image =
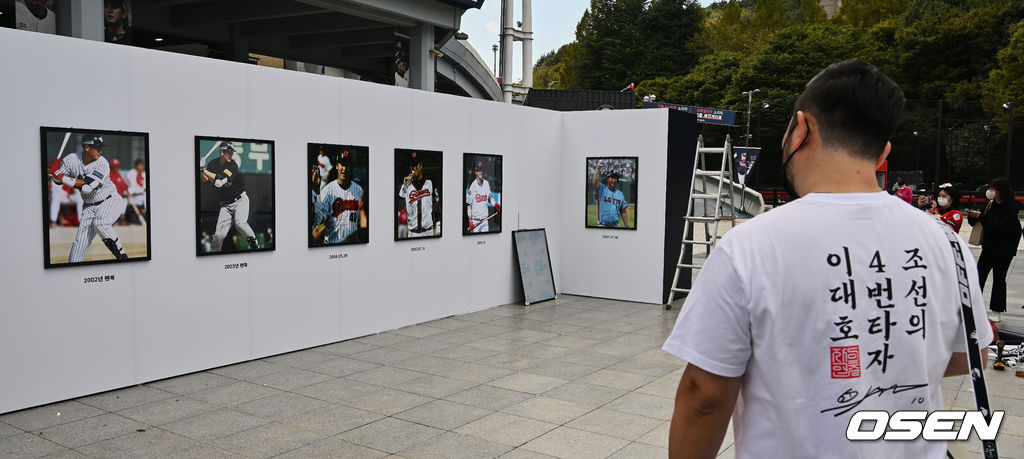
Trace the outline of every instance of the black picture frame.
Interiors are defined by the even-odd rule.
[[[553,273],[548,242],[545,228],[523,229],[513,231],[513,247],[520,276],[520,284],[525,306],[551,300],[557,299],[557,290]],[[544,285],[534,285],[542,280]],[[544,253],[537,253],[540,249]],[[550,286],[550,292],[546,289]]]
[[[462,224],[462,235],[468,236],[502,233],[502,215],[500,211],[503,197],[503,174],[502,169],[503,157],[498,155],[475,153],[463,153],[463,195],[461,216]],[[471,197],[471,185],[477,180],[476,169],[478,165],[482,167],[483,183],[488,187],[490,192],[487,197],[477,194]],[[471,231],[470,227],[470,212],[478,213],[473,220],[474,226]],[[477,203],[484,202],[483,209],[479,208],[479,204],[471,204],[471,199]]]
[[[369,200],[370,196],[369,175],[369,148],[365,146],[341,145],[322,143],[307,143],[307,161],[305,171],[309,185],[309,197],[306,203],[308,219],[306,228],[308,243],[308,247],[329,247],[369,243]],[[347,190],[329,184],[338,178],[338,162],[342,157],[351,169],[347,174],[351,184]],[[340,218],[355,217],[355,231],[341,236],[330,229],[332,223],[337,223]],[[327,228],[319,239],[313,237],[321,223]],[[320,176],[319,186],[310,178]],[[356,201],[357,209],[353,210],[351,201]],[[329,187],[336,189],[328,191],[321,191]],[[327,201],[328,196],[334,196],[334,200]],[[341,238],[335,242],[330,240]]]
[[[149,133],[139,132],[43,126],[40,131],[43,250],[44,268],[50,268],[130,262],[151,260],[152,246],[150,222],[152,210],[149,189]],[[49,168],[60,153],[62,166],[67,158],[82,150],[82,139],[86,136],[100,136],[104,144],[100,158],[107,162],[110,171],[117,170],[123,181],[119,167],[109,167],[112,160],[134,164],[137,159],[142,161],[144,173],[144,206],[133,209],[137,224],[118,226],[126,216],[131,201],[123,196],[128,184],[123,183],[124,188],[114,183],[115,177],[112,171],[105,179],[110,183],[102,186],[114,186],[115,191],[108,199],[119,198],[125,209],[112,224],[112,230],[117,236],[115,244],[120,244],[127,258],[117,258],[113,251],[118,249],[108,248],[102,240],[102,234],[96,233],[82,256],[82,261],[70,262],[71,250],[80,229],[80,220],[89,209],[105,210],[102,205],[92,206],[85,203],[81,191],[77,189],[69,192],[63,185],[54,183],[49,173]],[[74,213],[62,209],[65,203],[74,206]],[[54,207],[54,202],[58,197],[61,201]],[[60,193],[65,193],[66,198],[60,198]]]
[[[606,156],[604,157],[586,157],[586,170],[587,174],[586,183],[585,201],[586,205],[584,214],[586,228],[621,230],[637,230],[638,208],[638,156]],[[607,188],[611,173],[606,171],[610,167],[621,176],[614,192],[622,194],[625,202],[627,215],[624,220],[620,215],[617,221],[622,221],[625,226],[612,226],[608,224],[602,224],[599,219],[599,213],[601,209],[601,203],[597,195],[602,186]],[[593,180],[595,171],[599,172],[599,185],[595,186]],[[605,198],[610,205],[614,205],[614,198]]]
[[[271,140],[207,136],[195,136],[195,158],[193,163],[198,165],[195,175],[195,204],[196,230],[194,235],[197,256],[207,256],[272,251],[276,249],[274,229],[276,222],[275,166],[276,156],[275,142]],[[249,204],[246,222],[253,232],[259,248],[253,248],[251,242],[241,233],[237,224],[231,224],[220,242],[220,250],[216,250],[217,243],[216,230],[221,207],[242,203],[236,199],[222,206],[221,198],[227,194],[217,194],[213,181],[204,182],[201,177],[202,172],[219,157],[219,150],[225,143],[229,143],[237,150],[232,156],[236,164],[242,162],[237,175],[243,179],[239,185],[236,177],[231,177],[224,186],[240,186],[243,192],[237,196],[240,200],[244,195]],[[232,192],[229,187],[223,193]]]
[[[395,192],[394,218],[395,240],[416,240],[442,237],[443,152],[434,150],[395,148],[394,188]],[[419,189],[412,178],[411,164],[415,161],[422,161],[422,174]],[[424,199],[430,197],[430,220],[426,219],[426,211],[423,207]],[[425,193],[413,199],[407,197],[410,191]],[[411,187],[405,184],[406,177],[411,180]],[[413,224],[412,219],[417,219],[418,224]],[[418,214],[410,217],[410,213]],[[415,208],[415,212],[408,211]],[[403,188],[406,192],[403,196]],[[413,207],[414,202],[417,206]]]

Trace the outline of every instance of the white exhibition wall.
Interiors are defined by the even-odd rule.
[[[513,229],[547,228],[558,292],[654,303],[661,303],[667,110],[560,113],[336,78],[0,28],[0,128],[9,171],[0,183],[0,213],[9,219],[2,232],[4,258],[0,280],[0,413],[370,334],[521,300],[510,233]],[[151,261],[43,270],[39,126],[136,131],[150,134]],[[275,252],[195,257],[194,138],[198,135],[275,140],[276,199]],[[306,234],[307,141],[370,146],[370,244],[309,250]],[[393,148],[418,148],[444,151],[443,239],[393,242]],[[584,229],[585,156],[640,156],[639,220],[637,232]],[[504,155],[503,234],[465,237],[460,234],[463,152]],[[83,277],[114,275],[116,281],[84,284]],[[248,262],[248,269],[224,270],[227,263]]]

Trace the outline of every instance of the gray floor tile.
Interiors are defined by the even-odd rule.
[[[554,359],[572,353],[573,350],[563,347],[539,343],[532,343],[512,351],[518,354],[530,356],[545,359]]]
[[[190,395],[190,397],[220,406],[229,407],[277,394],[282,392],[273,388],[241,381],[232,384],[216,387],[195,393]]]
[[[680,368],[674,365],[669,365],[643,360],[635,357],[621,361],[606,368],[609,370],[619,371],[627,373],[640,374],[657,378],[664,376]]]
[[[477,363],[463,363],[447,369],[440,375],[445,375],[453,378],[480,383],[485,383],[513,373],[513,371],[484,365]]]
[[[670,420],[674,409],[674,399],[633,392],[611,402],[605,407],[618,411],[664,420]]]
[[[533,397],[525,393],[484,385],[480,385],[452,395],[446,398],[447,400],[492,411],[497,411],[522,402]]]
[[[392,388],[420,395],[436,398],[443,398],[456,393],[476,386],[477,384],[472,382],[433,375],[426,375],[419,378],[391,386]]]
[[[287,369],[289,367],[262,360],[254,360],[246,362],[217,368],[208,371],[212,373],[240,380],[250,380],[264,376]]]
[[[453,432],[448,432],[413,446],[400,452],[401,456],[411,459],[472,459],[497,457],[513,448],[510,446],[473,437]]]
[[[469,345],[480,348],[501,352],[512,352],[528,343],[505,338],[501,338],[493,336],[488,336],[476,341],[469,343]]]
[[[410,358],[392,363],[389,366],[430,374],[441,375],[447,374],[454,368],[464,365],[466,362],[441,357],[424,355],[414,355]]]
[[[609,459],[639,459],[668,458],[668,449],[664,447],[658,447],[641,443],[630,443],[609,457]]]
[[[235,408],[240,411],[250,414],[274,420],[278,420],[329,405],[329,402],[316,399],[293,393],[283,392],[249,402],[237,405]]]
[[[160,428],[184,437],[205,442],[228,436],[236,433],[254,428],[272,422],[268,419],[247,414],[230,408],[222,408],[214,411],[164,425]]]
[[[660,447],[667,447],[668,443],[670,424],[670,422],[666,421],[658,427],[646,434],[640,437],[637,441],[638,442]]]
[[[434,340],[433,337],[427,338],[417,339],[389,346],[388,348],[423,354],[431,354],[434,352],[449,348],[453,346],[453,344]]]
[[[500,352],[475,347],[467,345],[458,345],[430,353],[431,356],[468,362],[475,362],[494,357],[501,354]]]
[[[86,459],[89,457],[79,452],[69,448],[66,448],[58,452],[49,454],[40,457],[43,459]]]
[[[385,388],[381,387],[371,392],[344,402],[343,403],[347,406],[388,416],[431,402],[432,398],[400,391],[395,389]]]
[[[157,456],[157,458],[192,459],[240,459],[242,456],[215,446],[207,444],[196,444],[175,449],[165,456]]]
[[[681,377],[682,376],[671,372],[670,374],[657,379],[637,389],[636,392],[664,397],[674,399]]]
[[[592,410],[593,407],[572,402],[541,396],[536,396],[532,398],[502,410],[503,412],[560,425],[564,424]]]
[[[455,330],[451,331],[447,331],[443,333],[431,336],[429,339],[454,345],[462,345],[481,339],[480,335],[470,334],[472,333],[466,333],[460,330]]]
[[[117,413],[123,416],[153,426],[159,426],[201,414],[210,412],[220,408],[216,405],[182,396],[175,397],[126,409]]]
[[[398,368],[384,366],[346,376],[345,379],[357,381],[369,384],[390,387],[404,383],[425,376],[424,373]]]
[[[505,338],[517,341],[533,343],[541,342],[547,340],[557,337],[558,335],[554,333],[545,332],[526,329],[516,329],[497,337],[501,338]]]
[[[557,427],[557,425],[549,423],[503,413],[495,413],[455,429],[456,432],[491,441],[515,447],[523,444],[548,432]]]
[[[631,391],[649,383],[655,379],[655,377],[641,374],[629,373],[608,369],[603,369],[586,376],[580,379],[579,381],[591,384],[609,387]]]
[[[520,371],[533,366],[539,365],[547,361],[547,359],[509,352],[500,352],[499,354],[484,360],[478,361],[477,363],[512,371]]]
[[[548,455],[526,450],[520,447],[513,450],[499,457],[503,459],[549,459],[554,457]]]
[[[124,435],[139,429],[147,429],[149,426],[116,414],[106,414],[48,428],[41,431],[40,436],[66,447],[75,448],[97,442]]]
[[[330,376],[340,377],[377,368],[381,365],[380,364],[356,359],[349,357],[335,357],[326,360],[306,365],[303,369],[309,371]],[[383,352],[391,352],[386,350]]]
[[[236,379],[207,372],[199,372],[149,383],[146,385],[165,391],[182,395],[186,395],[204,390],[237,382]]]
[[[254,384],[285,391],[290,391],[329,380],[334,378],[335,376],[289,367],[284,367],[284,370],[262,376],[249,379]]]
[[[442,333],[448,330],[443,328],[435,327],[425,324],[420,324],[406,327],[395,330],[391,333],[416,338],[423,338]]]
[[[0,422],[0,438],[2,438],[20,434],[24,432],[23,430],[10,425],[5,423]]]
[[[662,420],[626,413],[602,407],[595,410],[567,423],[567,426],[603,435],[610,436],[632,441],[650,432],[665,422]]]
[[[377,386],[362,383],[341,378],[331,380],[294,390],[294,393],[321,400],[339,403],[369,393],[377,389]]]
[[[444,433],[444,431],[437,429],[394,418],[386,418],[381,420],[341,434],[337,438],[353,443],[390,453],[397,453],[419,443],[423,442]]]
[[[607,387],[589,384],[578,381],[574,381],[544,393],[544,396],[557,399],[575,402],[585,405],[596,407],[604,405],[628,393],[628,391]]]
[[[271,423],[218,439],[211,443],[216,446],[249,458],[269,458],[299,448],[322,439],[319,435],[309,431],[301,430],[281,423]]]
[[[658,348],[656,348],[638,355],[635,358],[671,366],[678,368],[683,366],[686,363],[681,359]]]
[[[436,400],[394,415],[393,417],[444,430],[451,430],[483,417],[492,413],[492,411],[476,407],[443,400]]]
[[[341,405],[326,405],[297,415],[282,419],[281,422],[298,428],[316,433],[323,437],[336,435],[382,419],[383,415],[357,409]]]
[[[112,457],[123,458],[164,458],[173,456],[178,457],[174,452],[186,450],[200,446],[198,442],[158,428],[151,428],[141,432],[135,430],[129,434],[77,448],[77,451],[92,457],[108,458]]]
[[[0,438],[0,457],[20,458],[25,457],[39,457],[64,451],[66,448],[38,435],[30,433],[22,433],[22,434]]]
[[[532,394],[539,394],[554,389],[569,382],[568,380],[522,372],[518,372],[492,381],[486,384],[492,386]]]
[[[624,440],[562,426],[524,445],[524,449],[530,450],[562,458],[581,459],[587,459],[599,457],[607,457],[626,446],[629,442]]]
[[[49,427],[79,420],[104,414],[104,411],[76,401],[67,401],[0,415],[0,421],[26,431],[33,432]]]
[[[364,336],[355,340],[357,342],[380,346],[388,346],[414,339],[413,337],[398,334],[391,332],[378,333],[380,334]]]
[[[475,322],[460,319],[460,318],[454,316],[425,323],[425,325],[429,325],[434,327],[441,328],[448,330],[458,330],[473,325]]]
[[[388,453],[347,442],[338,438],[333,437],[321,440],[288,452],[276,457],[280,459],[336,458],[353,459],[374,459],[388,456]]]
[[[378,348],[378,346],[367,343],[351,340],[340,342],[322,346],[315,348],[316,351],[339,356],[345,356]]]
[[[277,364],[298,368],[303,368],[308,365],[332,358],[333,355],[328,354],[309,349],[288,353],[265,358],[265,361]]]
[[[595,352],[586,349],[573,352],[554,359],[556,360],[590,366],[600,368],[604,368],[624,360],[624,357]]]
[[[575,350],[581,350],[598,344],[602,341],[566,335],[558,335],[542,342],[542,343],[554,346],[564,347]]]
[[[523,370],[529,373],[558,378],[572,381],[595,372],[600,368],[555,360],[543,360]]]
[[[386,347],[384,347],[350,355],[351,358],[382,365],[386,365],[418,357],[420,355],[415,353]]]
[[[143,385],[139,385],[76,399],[80,402],[106,411],[113,412],[151,402],[162,400],[175,396],[175,394]]]

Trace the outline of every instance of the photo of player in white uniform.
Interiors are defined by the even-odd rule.
[[[46,0],[14,0],[16,29],[52,34],[57,34],[56,15],[52,8],[54,2]]]
[[[368,242],[368,149],[364,147],[309,144],[309,153],[312,158],[312,170],[310,210],[311,225],[309,246],[341,245]]]
[[[123,161],[147,157],[148,135],[120,132],[108,135],[108,131],[83,131],[43,127],[43,156],[46,166],[44,213],[46,223],[44,265],[50,267],[89,263],[149,259],[148,227],[129,224],[115,228],[125,209],[127,188],[115,166]],[[71,152],[75,144],[80,145],[80,150]],[[101,244],[93,244],[98,237]]]
[[[441,237],[441,203],[440,198],[442,153],[437,151],[395,149],[396,158],[395,162],[397,189],[395,235],[395,240],[411,238]],[[398,220],[401,210],[405,211],[407,231],[399,231],[402,224]]]
[[[501,205],[502,157],[497,155],[470,154],[466,153],[464,157],[464,186],[465,192],[464,235],[501,232]]]

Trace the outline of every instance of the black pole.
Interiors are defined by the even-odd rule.
[[[942,135],[941,134],[942,124],[943,102],[942,100],[938,100],[939,106],[938,123],[937,128],[935,162],[935,174],[933,178],[933,183],[938,185],[940,178],[940,171]]]
[[[1011,102],[1009,105],[1009,109],[1010,113],[1009,118],[1009,126],[1007,143],[1006,162],[1006,176],[1009,180],[1011,170],[1012,148],[1013,129],[1014,111],[1016,104]]]

